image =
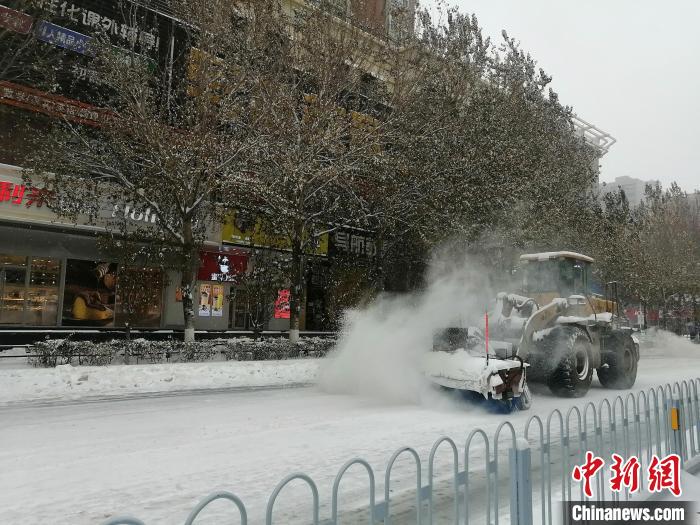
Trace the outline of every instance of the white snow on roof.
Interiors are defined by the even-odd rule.
[[[593,263],[594,259],[588,256],[579,253],[568,251],[558,251],[556,252],[545,252],[529,254],[524,254],[520,256],[520,260],[537,261],[541,261],[559,258],[561,257],[568,258],[577,259]]]

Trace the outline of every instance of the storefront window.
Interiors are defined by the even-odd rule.
[[[0,255],[0,324],[11,325],[56,326],[57,318],[60,272],[60,261],[56,259],[33,257]]]
[[[27,291],[27,309],[25,319],[25,324],[40,326],[56,326],[58,307],[58,298],[60,274],[60,262],[56,259],[33,257],[31,261],[29,284]]]
[[[26,284],[27,258],[19,256],[0,255],[0,324],[23,324],[24,316],[26,293]]]
[[[117,264],[108,262],[68,259],[67,261],[62,319],[64,325],[97,326],[114,326],[114,310],[116,293],[117,271]]]
[[[117,326],[124,326],[127,321],[132,327],[153,328],[159,328],[161,322],[163,283],[163,274],[161,270],[150,268],[129,268],[120,269],[117,282]]]

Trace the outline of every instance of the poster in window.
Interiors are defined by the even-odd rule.
[[[117,281],[117,264],[103,261],[95,261],[67,259],[62,321],[64,325],[75,326],[114,326],[114,318]]]
[[[219,284],[212,285],[212,317],[223,317],[224,293],[224,286]]]
[[[200,297],[199,304],[198,315],[203,317],[211,315],[212,289],[211,284],[205,283],[201,283],[200,286]]]
[[[275,301],[274,314],[274,319],[290,319],[290,289],[285,289],[283,290],[279,290],[277,300]]]

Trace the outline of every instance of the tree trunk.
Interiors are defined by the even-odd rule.
[[[299,222],[294,225],[294,235],[292,239],[291,281],[290,292],[290,324],[289,339],[292,343],[296,343],[299,338],[300,315],[301,311],[304,287],[304,256],[302,244],[303,234],[303,225]]]
[[[185,263],[181,271],[181,280],[182,300],[184,323],[184,342],[193,342],[195,339],[195,332],[194,321],[195,317],[194,306],[195,272],[195,263],[198,262],[198,255],[193,248],[193,237],[191,220],[183,220],[183,250],[185,257]]]
[[[129,355],[129,343],[131,339],[131,324],[128,320],[125,324],[125,336],[127,343],[124,348],[124,364],[128,365],[130,360]]]
[[[194,277],[194,273],[192,269],[184,268],[181,274],[181,280],[182,300],[184,323],[184,342],[193,342],[195,338],[194,318],[195,316],[194,309],[194,290],[195,286]]]

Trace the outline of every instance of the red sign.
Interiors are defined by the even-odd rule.
[[[274,315],[274,319],[290,319],[290,289],[285,289],[283,290],[279,290],[278,297],[275,302]]]
[[[33,20],[32,17],[26,14],[9,8],[4,6],[0,5],[0,27],[22,34],[28,34],[31,28]]]
[[[247,269],[248,257],[247,253],[241,250],[236,251],[218,252],[200,252],[200,265],[198,273],[198,280],[204,281],[237,282]]]
[[[96,127],[100,126],[106,115],[105,111],[94,106],[60,96],[51,94],[35,89],[5,81],[0,81],[0,103],[9,105],[33,111],[56,117],[61,117],[71,121]]]
[[[41,208],[45,201],[46,193],[45,189],[4,181],[0,181],[0,203],[9,201],[12,205],[19,206],[23,204],[28,208],[33,205]]]

